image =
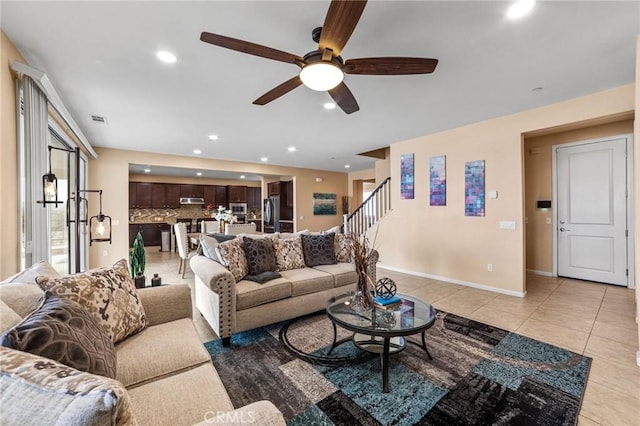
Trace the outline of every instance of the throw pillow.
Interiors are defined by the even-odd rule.
[[[348,236],[344,234],[335,234],[334,245],[334,249],[336,261],[340,263],[347,263],[351,262],[352,257],[351,252],[350,241]]]
[[[276,266],[274,250],[272,240],[267,238],[259,239],[255,239],[244,237],[243,240],[243,247],[248,265],[248,274],[253,276],[258,275],[264,272],[275,271]]]
[[[63,425],[136,425],[130,398],[128,393],[122,384],[116,380],[76,370],[51,360],[28,353],[0,347],[0,390],[0,408],[0,424],[32,424],[37,423]]]
[[[206,235],[201,235],[200,237],[198,249],[199,252],[206,257],[220,263],[220,260],[217,253],[216,248],[218,247],[219,243],[217,239]]]
[[[256,275],[248,275],[243,278],[246,280],[256,282],[260,284],[270,281],[277,278],[281,278],[283,276],[282,275],[276,272],[271,271],[267,271]]]
[[[287,239],[277,239],[273,240],[276,263],[276,271],[283,271],[304,268],[305,264],[302,243],[301,236],[296,236],[298,237]]]
[[[319,235],[301,235],[305,264],[310,267],[319,265],[336,264],[334,248],[335,233],[329,233],[331,234]]]
[[[114,345],[101,324],[88,312],[76,302],[59,296],[54,296],[47,292],[44,300],[39,309],[33,312],[14,327],[0,336],[0,345],[10,348],[42,356],[79,370],[112,378],[116,376],[116,354]]]
[[[36,281],[43,290],[50,291],[54,294],[66,297],[80,304],[98,319],[99,323],[106,327],[109,337],[115,343],[146,328],[147,324],[147,319],[142,305],[133,281],[129,273],[126,259],[122,259],[110,267],[103,267],[76,274],[53,279],[45,277],[38,277]]]
[[[224,264],[232,274],[237,282],[241,281],[243,277],[248,274],[248,266],[246,257],[242,246],[243,242],[239,238],[235,238],[232,240],[223,242],[219,244],[218,248],[220,257]]]
[[[4,284],[18,282],[35,284],[37,277],[42,275],[54,278],[61,276],[47,261],[41,261],[24,270],[0,282],[0,284]]]

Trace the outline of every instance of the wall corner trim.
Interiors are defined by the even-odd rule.
[[[526,291],[522,292],[512,291],[477,283],[471,282],[445,277],[399,268],[384,264],[378,262],[378,268],[384,269],[416,276],[433,279],[474,288],[480,289],[511,296],[523,298],[526,296]]]

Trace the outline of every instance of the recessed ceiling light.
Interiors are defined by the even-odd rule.
[[[328,110],[331,110],[336,108],[336,104],[332,102],[327,102],[323,104],[323,107]]]
[[[202,151],[199,149],[195,149],[194,148],[193,153],[197,155],[202,154]]]
[[[145,168],[144,171],[146,173],[150,173],[151,171],[151,169],[147,168]]]
[[[197,172],[196,175],[198,176],[202,176],[202,172]]]
[[[156,55],[159,60],[166,63],[175,63],[177,59],[176,60],[176,56],[171,53],[167,51],[158,51]]]
[[[518,0],[510,6],[507,12],[507,16],[512,19],[516,19],[521,17],[525,15],[530,12],[533,8],[535,4],[535,0]]]
[[[350,168],[350,166],[351,165],[347,164],[343,167],[348,168]]]
[[[267,157],[263,157],[262,156],[261,161],[264,162],[268,161],[268,158]]]
[[[295,152],[296,150],[296,148],[292,146],[290,147],[288,147],[288,151],[291,152]]]
[[[218,135],[212,134],[208,136],[208,139],[211,141],[215,141],[219,139]]]
[[[241,175],[240,178],[241,179],[245,179],[245,175]]]

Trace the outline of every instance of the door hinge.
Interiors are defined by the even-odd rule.
[[[629,269],[627,269],[625,270],[626,276],[629,276]]]
[[[625,237],[628,237],[629,235],[629,234],[628,230],[625,230]]]

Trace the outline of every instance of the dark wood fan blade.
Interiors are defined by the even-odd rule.
[[[328,48],[333,50],[333,56],[339,56],[354,30],[361,16],[366,5],[366,0],[356,0],[352,1],[338,0],[333,0],[330,5],[323,25],[319,42],[319,50],[323,51]]]
[[[206,32],[202,32],[200,38],[201,41],[222,47],[241,52],[270,59],[289,63],[293,63],[302,66],[304,62],[303,58],[299,56],[268,47],[253,43],[233,38],[216,34]]]
[[[338,86],[328,91],[329,94],[332,98],[337,104],[346,114],[350,114],[359,110],[358,104],[354,96],[344,82],[341,82]]]
[[[346,61],[343,67],[343,71],[348,74],[383,75],[397,75],[420,74],[430,73],[434,71],[438,63],[438,59],[422,58],[396,57],[383,57],[379,58],[369,58],[351,59]]]
[[[282,96],[301,85],[302,82],[299,76],[295,76],[271,90],[266,93],[254,101],[253,104],[260,105],[264,105]]]

